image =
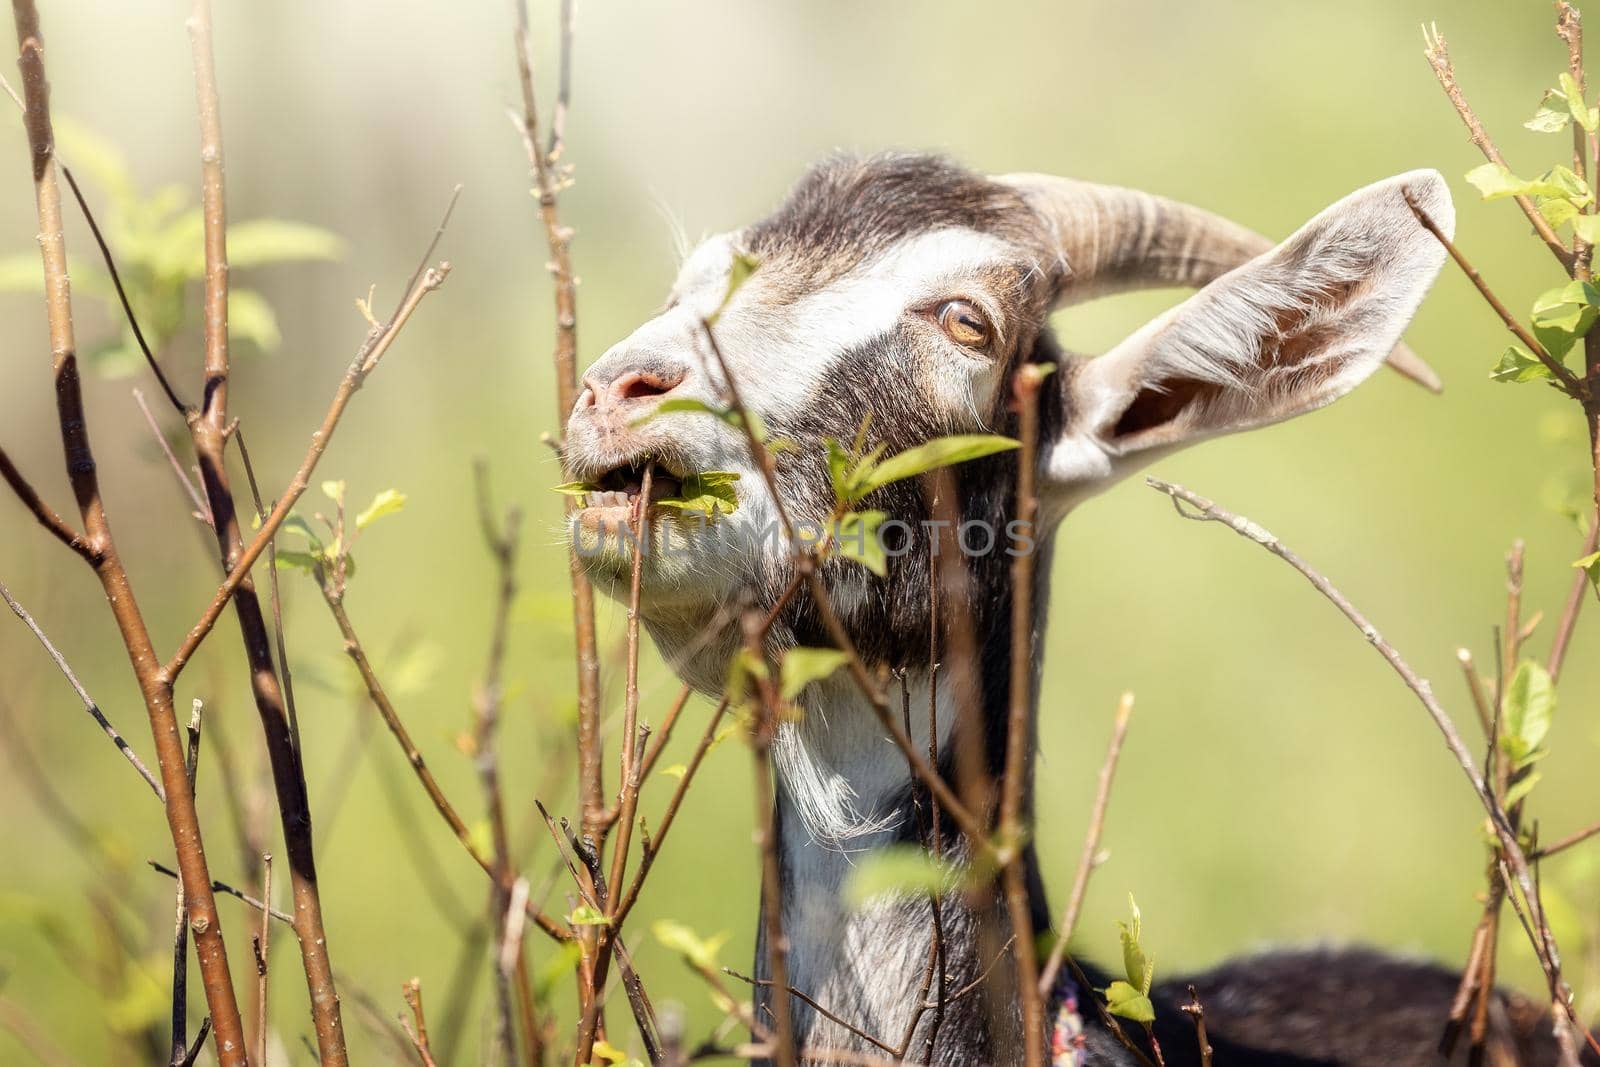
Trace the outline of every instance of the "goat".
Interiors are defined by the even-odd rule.
[[[931,155],[828,159],[806,174],[775,213],[745,229],[704,241],[684,262],[665,308],[589,368],[565,435],[563,461],[569,476],[600,487],[580,511],[576,534],[622,526],[634,512],[646,463],[659,472],[644,510],[650,528],[682,521],[653,503],[697,471],[739,471],[738,506],[713,537],[675,539],[676,551],[644,553],[640,615],[667,662],[701,693],[719,695],[742,634],[737,617],[748,606],[771,611],[794,573],[792,552],[769,537],[776,507],[737,429],[688,410],[656,411],[669,398],[722,404],[728,382],[707,355],[702,321],[714,317],[717,345],[745,404],[791,446],[775,455],[776,482],[793,522],[826,525],[834,502],[824,443],[866,437],[890,455],[946,434],[1017,431],[1009,382],[1023,364],[1056,364],[1041,401],[1039,566],[1031,640],[1035,708],[1053,530],[1074,507],[1153,459],[1205,438],[1266,425],[1319,408],[1350,391],[1388,358],[1421,379],[1432,373],[1397,343],[1443,263],[1444,250],[1407,207],[1406,189],[1445,232],[1454,232],[1450,193],[1436,171],[1412,171],[1351,193],[1278,245],[1206,211],[1136,191],[1031,174],[987,178]],[[868,1032],[898,1036],[910,1022],[931,942],[927,900],[893,892],[853,910],[839,897],[853,854],[918,840],[915,781],[844,674],[807,687],[800,719],[782,725],[774,750],[776,823],[791,986]],[[1199,978],[1219,1064],[1430,1063],[1456,979],[1440,969],[1359,950],[1250,957]],[[903,672],[915,708],[930,698],[930,499],[915,479],[880,488],[870,502],[911,531],[881,579],[847,559],[821,565],[828,596],[868,665]],[[966,558],[967,624],[977,656],[971,693],[940,681],[936,696],[939,772],[955,780],[951,737],[981,735],[988,774],[1002,775],[1012,626],[1009,556],[998,550]],[[1020,1063],[1021,1021],[1007,966],[988,968],[981,931],[1010,928],[1005,914],[948,894],[941,909],[949,988],[985,979],[993,989],[949,1004],[930,1053],[935,1066]],[[1046,323],[1053,308],[1112,293],[1163,285],[1200,291],[1094,360],[1064,354]],[[1014,507],[1016,458],[999,454],[951,469],[959,518],[1004,531]],[[1540,1063],[1553,1057],[1547,1015],[1506,996],[1495,1017],[1501,1043]],[[783,606],[767,636],[773,650],[831,644],[815,606],[802,594]],[[794,998],[793,1025],[802,1046],[873,1052],[858,1036]],[[1194,1043],[1179,1012],[1184,979],[1153,991],[1169,1063],[1185,1062]],[[1132,1062],[1095,1017],[1061,1062]],[[583,552],[587,570],[605,592],[627,597],[629,553]],[[1034,927],[1050,928],[1043,886],[1030,846],[1026,859]],[[729,297],[729,274],[738,255],[754,256],[760,269]],[[935,844],[954,865],[967,862],[959,834]],[[978,735],[954,732],[960,708],[982,715]],[[1025,812],[1032,818],[1031,730]]]

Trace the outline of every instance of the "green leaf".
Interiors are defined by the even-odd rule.
[[[1509,809],[1524,800],[1541,779],[1542,773],[1536,770],[1532,770],[1524,773],[1518,780],[1511,784],[1502,800],[1502,806]]]
[[[1594,215],[1576,215],[1572,220],[1574,233],[1586,242],[1592,244],[1600,243],[1600,216]]]
[[[686,764],[678,763],[662,768],[658,773],[681,781],[687,772]]]
[[[618,1049],[603,1039],[596,1039],[593,1045],[593,1054],[599,1060],[591,1060],[591,1065],[601,1060],[612,1066],[624,1064],[628,1058],[625,1052]]]
[[[1544,198],[1537,203],[1540,212],[1553,228],[1558,228],[1575,219],[1584,218],[1580,214],[1580,208],[1570,200],[1561,198]]]
[[[88,177],[103,188],[121,206],[135,197],[132,175],[125,158],[115,142],[69,116],[54,117],[53,132],[63,162],[71,167],[78,178]]]
[[[1600,590],[1600,551],[1581,558],[1574,562],[1573,566],[1584,570],[1595,587]]]
[[[1513,344],[1509,346],[1491,372],[1490,377],[1493,381],[1512,383],[1522,383],[1543,379],[1553,379],[1553,375],[1545,365],[1522,346]]]
[[[738,499],[734,484],[740,476],[733,472],[713,471],[685,476],[678,496],[657,499],[652,502],[654,506],[665,507],[684,512],[702,513],[711,516],[731,514],[738,508]]]
[[[850,906],[858,909],[884,894],[928,895],[943,892],[959,883],[958,872],[949,864],[931,855],[919,845],[893,845],[863,854],[850,870],[843,888],[843,896]]]
[[[1521,179],[1502,164],[1486,163],[1466,173],[1465,179],[1481,192],[1484,201],[1517,196],[1546,197],[1572,200],[1581,204],[1588,203],[1593,196],[1585,183],[1568,168],[1557,166],[1536,180]]]
[[[571,913],[566,916],[566,921],[573,926],[610,926],[610,920],[601,912],[588,904],[579,904]]]
[[[707,325],[714,326],[739,289],[743,286],[760,266],[760,261],[747,253],[735,253],[729,272],[728,286],[723,299],[716,310],[706,318]]]
[[[346,483],[342,480],[326,480],[321,483],[321,491],[331,500],[338,504],[342,505],[345,497],[346,489]]]
[[[1569,111],[1573,119],[1589,133],[1594,133],[1600,126],[1600,112],[1587,106],[1579,86],[1570,73],[1564,72],[1559,75],[1559,83]]]
[[[900,453],[874,466],[861,480],[860,495],[894,482],[933,470],[1019,447],[1019,441],[996,435],[956,435],[935,439]]]
[[[370,505],[356,517],[357,530],[363,529],[380,518],[399,512],[405,507],[408,499],[405,494],[394,489],[386,489],[376,495]]]
[[[565,495],[582,498],[589,493],[598,491],[599,487],[592,483],[581,481],[573,481],[552,487],[552,491]]]
[[[798,647],[790,649],[784,656],[780,668],[780,692],[785,701],[794,701],[808,684],[826,679],[847,663],[850,657],[841,650],[829,648]]]
[[[344,242],[336,235],[322,228],[301,222],[277,219],[255,219],[229,226],[227,232],[227,247],[230,268],[248,268],[272,263],[315,260],[337,260],[344,253]]]
[[[289,549],[277,548],[274,553],[278,565],[303,570],[309,573],[314,571],[315,567],[324,562],[324,558],[321,554]]]
[[[1556,693],[1548,672],[1532,660],[1525,660],[1517,666],[1506,691],[1499,745],[1515,768],[1520,768],[1543,756],[1541,746],[1548,732],[1556,703]]]
[[[1524,127],[1535,132],[1556,133],[1565,129],[1571,120],[1571,112],[1568,107],[1566,96],[1559,91],[1547,91],[1533,117],[1523,123]]]
[[[879,535],[879,529],[887,517],[885,512],[875,510],[847,513],[839,519],[834,540],[834,551],[842,557],[858,562],[880,577],[887,576],[887,556]]]
[[[261,294],[253,290],[232,288],[228,297],[228,320],[230,338],[249,341],[264,351],[274,351],[281,342],[281,336],[274,311]]]
[[[1131,893],[1129,899],[1132,920],[1128,923],[1118,922],[1126,977],[1141,993],[1147,993],[1153,979],[1154,964],[1145,954],[1140,942],[1142,931],[1142,915]]]
[[[1146,1025],[1153,1024],[1155,1017],[1154,1008],[1149,996],[1126,981],[1114,981],[1104,991],[1107,1002],[1107,1009],[1111,1014]]]
[[[688,926],[674,920],[664,919],[654,921],[651,925],[652,934],[665,947],[680,954],[701,969],[714,970],[718,967],[717,954],[728,939],[727,933],[720,933],[709,938],[701,938]]]

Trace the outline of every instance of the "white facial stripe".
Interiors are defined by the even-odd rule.
[[[796,416],[842,354],[895,328],[910,307],[954,293],[984,304],[988,296],[969,283],[978,270],[1016,257],[1010,245],[995,237],[968,229],[945,229],[911,238],[820,289],[779,305],[758,271],[724,311],[716,326],[719,343],[750,402],[772,417]],[[684,267],[697,276],[721,255],[724,275],[683,295],[685,317],[706,313],[721,302],[729,244],[725,236],[702,246]],[[971,389],[986,368],[976,359],[968,372],[940,376],[937,388],[959,410],[972,405]]]

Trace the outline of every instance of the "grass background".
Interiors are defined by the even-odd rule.
[[[1417,166],[1439,167],[1458,193],[1459,239],[1514,309],[1562,279],[1513,206],[1481,203],[1458,176],[1479,161],[1421,56],[1420,21],[1439,18],[1467,94],[1523,173],[1563,161],[1567,142],[1519,128],[1565,61],[1546,5],[1433,0],[1125,5],[913,2],[580,4],[565,219],[574,226],[585,364],[653,312],[675,270],[674,227],[694,236],[743,225],[770,207],[807,163],[832,149],[937,148],[986,171],[1041,170],[1144,187],[1204,205],[1278,235],[1360,184]],[[530,821],[532,795],[573,811],[568,753],[552,743],[572,714],[569,597],[558,533],[557,467],[539,435],[554,430],[549,286],[520,144],[504,113],[517,98],[508,4],[283,3],[219,9],[217,27],[231,213],[314,221],[349,240],[342,262],[263,269],[248,276],[280,311],[282,350],[237,359],[235,401],[268,487],[285,481],[365,327],[350,303],[376,281],[381,306],[395,298],[454,182],[467,186],[442,251],[456,266],[348,414],[322,470],[363,499],[391,485],[410,493],[410,508],[368,535],[348,607],[381,661],[416,678],[401,708],[449,793],[467,810],[478,807],[471,762],[453,750],[486,647],[493,579],[472,515],[471,458],[492,455],[498,495],[530,510],[503,743],[505,778],[530,871],[548,870],[552,851]],[[1178,523],[1164,500],[1134,482],[1080,510],[1061,534],[1042,719],[1039,834],[1049,885],[1064,895],[1118,692],[1134,688],[1139,702],[1080,935],[1080,952],[1114,958],[1114,918],[1135,892],[1161,973],[1201,967],[1247,947],[1357,941],[1460,963],[1478,907],[1483,855],[1476,804],[1419,706],[1345,622],[1288,570],[1221,530]],[[1531,643],[1543,655],[1580,537],[1549,503],[1583,490],[1582,425],[1545,390],[1489,382],[1504,334],[1463,278],[1447,269],[1407,337],[1447,380],[1439,398],[1386,373],[1329,412],[1160,462],[1154,469],[1257,519],[1326,571],[1436,685],[1464,729],[1472,720],[1453,653],[1463,643],[1491,662],[1490,627],[1503,616],[1503,554],[1514,536],[1528,540],[1528,604],[1552,616]],[[417,973],[437,1005],[454,961],[454,933],[422,888],[400,839],[421,841],[469,909],[481,906],[483,882],[410,782],[397,812],[380,784],[403,760],[380,733],[352,770],[341,754],[360,716],[336,633],[310,584],[290,575],[286,606],[334,964],[393,1015],[400,982]],[[196,183],[196,139],[183,4],[49,4],[43,15],[56,109],[115,139],[144,187]],[[97,870],[54,829],[8,766],[0,778],[0,988],[83,1063],[120,1062],[89,976],[52,945],[58,929],[94,955]],[[748,759],[731,744],[714,753],[637,915],[637,960],[657,1000],[683,1000],[699,1032],[713,1012],[683,968],[642,936],[654,916],[733,934],[725,960],[747,962],[756,918]],[[159,646],[170,649],[215,586],[215,569],[121,381],[96,381],[88,395],[112,520]],[[157,806],[94,730],[24,629],[0,623],[0,692],[40,764],[76,812],[133,865],[171,850]],[[128,667],[92,577],[10,503],[0,507],[0,577],[29,605],[136,748],[151,748]],[[41,305],[14,295],[0,300],[0,439],[60,508],[69,506],[54,430]],[[1593,819],[1599,734],[1594,619],[1580,625],[1536,808],[1550,837]],[[231,618],[187,677],[179,698],[203,696],[244,764],[262,757]],[[1596,1008],[1596,862],[1573,854],[1545,875],[1573,978]],[[21,123],[7,118],[0,141],[0,251],[28,251],[36,231]],[[1174,298],[1159,293],[1076,308],[1057,322],[1069,345],[1101,351]],[[286,1062],[306,1063],[304,993],[284,938],[272,984]],[[150,934],[146,986],[166,983],[167,884],[134,872]],[[213,765],[202,765],[201,810],[217,877],[238,867]],[[603,605],[609,707],[620,707],[622,610]],[[243,909],[221,902],[241,990],[249,968]],[[190,394],[198,387],[199,344],[191,331],[169,359]],[[651,658],[644,715],[657,719],[676,686]],[[533,4],[547,103],[555,12]],[[482,980],[458,1062],[474,1061],[488,1003]],[[78,324],[85,346],[118,328],[86,301]],[[346,1028],[363,1062],[383,1048],[350,1008]],[[1509,975],[1532,989],[1538,973],[1510,935]],[[78,264],[93,251],[76,216],[67,222]],[[406,641],[425,651],[406,665],[384,651]],[[684,748],[707,709],[697,701],[681,735]],[[668,783],[655,783],[643,810],[659,812]],[[27,1056],[0,1032],[0,1061]],[[318,801],[349,787],[336,818]]]

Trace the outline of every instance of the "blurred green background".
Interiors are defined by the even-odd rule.
[[[1442,169],[1458,195],[1460,241],[1514,309],[1562,278],[1509,203],[1482,204],[1458,176],[1480,161],[1424,62],[1419,22],[1440,19],[1467,94],[1523,174],[1563,161],[1567,142],[1520,128],[1565,61],[1547,4],[1421,0],[1305,4],[727,3],[580,4],[564,217],[574,228],[584,363],[653,312],[675,270],[674,227],[694,237],[747,223],[771,206],[808,162],[833,149],[937,148],[986,171],[1039,170],[1134,185],[1196,202],[1279,236],[1355,186],[1416,166]],[[233,397],[267,488],[286,481],[365,327],[351,303],[375,282],[380,307],[394,301],[455,182],[466,186],[441,252],[456,268],[353,405],[321,470],[362,500],[389,486],[410,494],[409,508],[366,534],[348,607],[383,669],[405,674],[400,708],[451,796],[475,815],[481,800],[470,760],[456,749],[486,650],[494,578],[472,514],[471,459],[490,456],[497,495],[530,511],[501,749],[518,842],[537,884],[554,862],[531,799],[574,813],[566,726],[573,712],[569,601],[554,485],[551,292],[522,147],[505,111],[518,100],[509,3],[219,5],[217,29],[231,216],[309,221],[346,239],[343,259],[236,272],[277,309],[283,343],[270,355],[240,346]],[[1065,894],[1118,692],[1139,696],[1078,949],[1106,960],[1130,889],[1143,907],[1147,945],[1167,975],[1265,945],[1358,941],[1460,963],[1482,883],[1481,813],[1419,705],[1348,625],[1287,568],[1219,529],[1186,525],[1136,480],[1074,514],[1061,536],[1042,722],[1038,838],[1055,897]],[[1528,606],[1548,613],[1531,647],[1543,656],[1581,538],[1553,504],[1583,496],[1582,425],[1547,390],[1490,383],[1504,331],[1453,267],[1423,306],[1407,339],[1447,380],[1439,398],[1387,373],[1327,412],[1160,462],[1154,469],[1259,520],[1331,575],[1435,685],[1465,731],[1473,728],[1454,652],[1465,643],[1489,664],[1509,542],[1528,539]],[[171,886],[142,865],[171,853],[159,808],[95,729],[24,628],[0,619],[0,693],[36,766],[128,871],[118,882],[72,844],[17,772],[15,741],[0,776],[0,991],[82,1063],[128,1062],[97,1018],[141,1022],[164,1011]],[[286,605],[333,960],[345,979],[346,1029],[363,1062],[392,1052],[356,1000],[392,1021],[401,981],[420,974],[436,1025],[456,966],[458,937],[406,845],[419,844],[461,914],[481,915],[486,885],[412,782],[382,728],[356,749],[364,707],[324,606],[306,578],[286,574]],[[56,111],[112,139],[144,191],[196,182],[197,150],[184,4],[48,4],[43,14]],[[730,744],[714,752],[634,921],[636,957],[655,999],[684,1001],[696,1035],[714,1018],[703,992],[643,928],[663,914],[732,938],[724,961],[747,963],[756,916],[748,757]],[[158,645],[169,651],[216,585],[216,564],[129,396],[139,378],[93,381],[88,396],[111,517]],[[135,747],[149,753],[149,728],[93,577],[6,499],[0,506],[0,576],[34,612]],[[0,440],[63,511],[70,506],[56,443],[42,308],[34,297],[0,296]],[[1595,818],[1599,619],[1581,622],[1535,807],[1548,839]],[[202,696],[244,779],[258,778],[260,738],[230,616],[185,678],[179,703]],[[1545,871],[1572,978],[1596,1011],[1597,863],[1574,853]],[[36,229],[21,123],[9,118],[0,137],[0,253],[29,252]],[[97,990],[105,937],[94,902],[112,889],[145,932],[148,957],[108,1003]],[[1160,293],[1077,308],[1058,322],[1069,344],[1099,352],[1174,298]],[[304,985],[280,934],[272,983],[282,1062],[309,1063]],[[201,811],[216,877],[236,878],[243,864],[211,755],[201,762]],[[486,965],[477,969],[456,1062],[475,1062],[487,1026]],[[602,605],[608,708],[620,708],[622,610]],[[244,907],[220,900],[242,998],[252,979]],[[555,5],[534,0],[543,102],[551,102]],[[186,329],[166,358],[187,393],[198,392],[198,338]],[[119,332],[97,300],[79,299],[84,348]],[[650,659],[644,715],[657,721],[677,685]],[[1529,954],[1507,935],[1510,977],[1537,986]],[[67,215],[76,265],[94,263],[82,221]],[[708,708],[695,702],[675,747],[686,750]],[[643,802],[653,819],[671,782],[655,782]],[[0,1031],[0,1062],[29,1058]]]

